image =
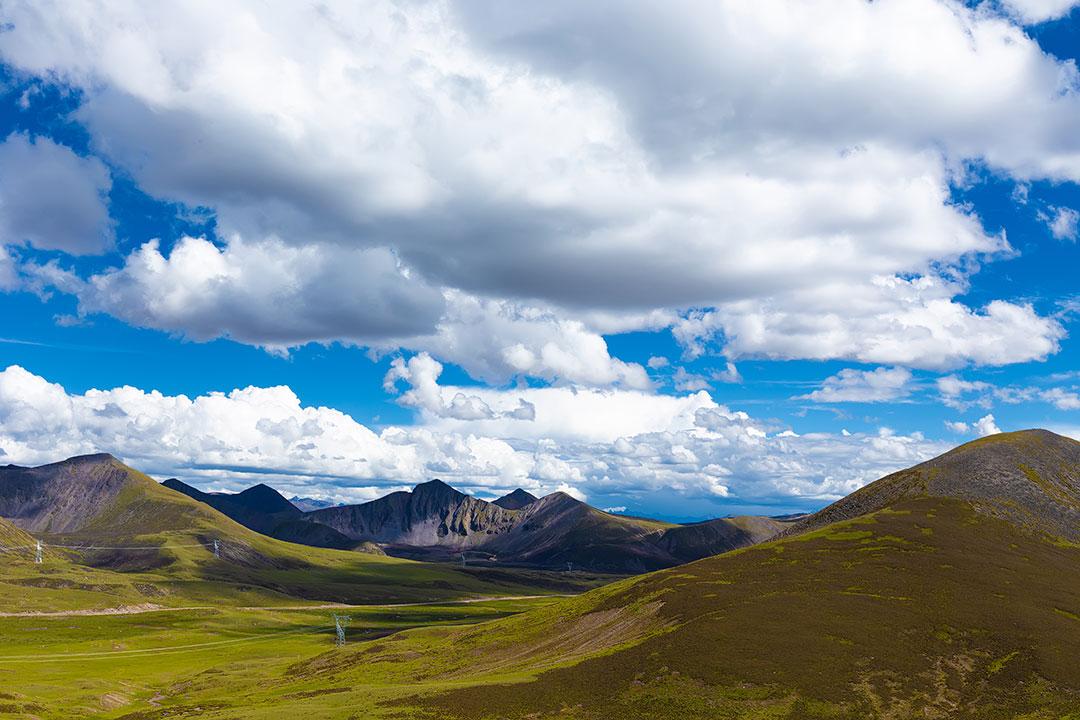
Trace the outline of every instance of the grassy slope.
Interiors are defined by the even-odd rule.
[[[489,574],[360,553],[317,548],[286,543],[253,532],[203,504],[165,487],[112,459],[128,476],[128,482],[108,507],[75,533],[42,536],[52,544],[152,548],[136,550],[109,550],[63,554],[54,551],[43,566],[34,566],[30,554],[13,557],[0,575],[0,601],[5,607],[25,610],[104,607],[143,602],[174,606],[211,603],[249,605],[290,602],[297,598],[355,603],[429,601],[481,596],[548,593],[552,579],[555,592],[595,585],[601,578],[581,576],[575,583],[538,574]],[[221,559],[215,558],[208,544],[219,539]]]
[[[478,686],[433,695],[419,703],[441,717],[555,717],[568,708],[579,718],[812,717],[914,717],[1061,718],[1080,711],[1080,578],[1080,548],[1031,536],[1002,521],[976,514],[963,502],[944,499],[914,499],[891,509],[804,536],[770,543],[646,577],[576,599],[577,607],[554,606],[545,612],[566,612],[563,623],[635,608],[637,633],[667,627],[636,642],[632,629],[611,640],[633,643],[617,651],[597,647],[599,655],[567,668],[551,670],[523,684],[495,689],[483,675],[471,676]],[[503,625],[511,636],[529,615],[489,626],[485,632],[498,638]],[[515,670],[518,680],[532,678],[537,668],[523,660]]]
[[[215,718],[274,718],[293,712],[328,718],[773,718],[1069,718],[1080,712],[1080,608],[1079,547],[1030,535],[1001,520],[976,513],[964,502],[937,497],[902,500],[896,507],[799,537],[788,538],[618,583],[509,618],[463,628],[423,628],[321,654],[251,680],[225,675],[169,699],[167,711],[139,717],[162,717],[216,704],[200,716]]]
[[[893,494],[895,476],[872,489],[889,497],[872,512],[813,531],[619,583],[526,614],[470,628],[418,630],[314,658],[248,696],[244,717],[269,717],[290,707],[316,709],[322,717],[555,718],[1028,718],[1080,719],[1080,546],[1040,523],[1040,516],[1000,512],[1014,496],[1036,509],[1050,477],[1055,494],[1068,498],[1075,488],[1076,466],[1055,453],[1020,458],[1013,450],[1029,445],[1030,433],[969,445],[948,457],[921,487]],[[1074,448],[1060,438],[1052,441],[1068,455]],[[307,694],[302,702],[289,699],[301,686]],[[971,450],[992,452],[984,464]],[[933,490],[965,497],[934,496]]]

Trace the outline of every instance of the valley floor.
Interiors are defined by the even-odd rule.
[[[320,686],[307,691],[295,675],[294,667],[322,655],[349,651],[335,647],[335,628],[330,609],[309,606],[182,608],[120,614],[83,614],[73,610],[62,614],[0,617],[0,716],[52,718],[93,717],[113,718],[190,717],[281,717],[281,703],[298,702],[308,717],[371,717],[379,711],[374,702],[393,693],[392,687],[342,688]],[[346,635],[351,646],[404,630],[477,623],[553,603],[554,597],[523,597],[404,605],[333,607],[333,612],[350,617]]]

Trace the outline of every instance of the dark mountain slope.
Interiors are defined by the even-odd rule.
[[[415,486],[412,492],[397,492],[364,504],[321,509],[307,514],[307,519],[324,524],[355,540],[407,546],[463,548],[475,547],[486,542],[493,536],[506,532],[515,522],[514,512],[461,493],[438,479]]]
[[[576,718],[580,719],[813,718],[1076,718],[1080,703],[1080,545],[1041,533],[1045,523],[1067,516],[1077,489],[1073,441],[1038,433],[985,439],[926,465],[940,470],[927,477],[930,495],[890,476],[861,496],[858,516],[814,530],[615,584],[544,609],[494,623],[395,642],[391,652],[377,644],[308,667],[307,687],[315,676],[347,684],[350,676],[396,674],[403,679],[459,686],[407,702],[442,718]],[[1037,470],[1043,483],[1053,482],[1051,496],[1021,513],[999,512],[1003,488],[1021,487],[1012,470],[1014,463]],[[1028,498],[1023,488],[1008,497]]]
[[[535,501],[521,510],[521,518],[512,530],[484,546],[502,557],[506,556],[541,565],[557,566],[572,562],[574,566],[614,572],[643,572],[669,567],[769,539],[786,526],[783,522],[765,518],[725,518],[689,525],[680,525],[642,518],[614,515],[594,508],[563,493],[558,492]]]
[[[602,512],[564,493],[556,492],[529,504],[519,511],[521,517],[511,530],[488,543],[485,548],[503,557],[511,557],[518,561],[547,566],[563,566],[570,562],[579,567],[616,572],[640,572],[678,564],[679,560],[655,545],[655,541],[670,524],[654,521],[626,518]]]
[[[1022,526],[1073,540],[1080,540],[1080,443],[1045,430],[1028,430],[989,436],[963,445],[929,461],[878,480],[803,520],[788,530],[789,534],[807,531],[876,511],[902,499],[923,496],[956,498],[967,501],[980,512],[1008,519]]]
[[[264,484],[260,483],[236,494],[234,498],[235,502],[251,510],[268,514],[290,515],[297,516],[303,513],[295,506],[274,489]]]
[[[98,454],[75,457],[61,462],[33,468],[10,465],[0,468],[0,517],[5,517],[31,532],[62,533],[77,530],[115,502],[125,488],[130,486],[131,478],[126,468],[110,455]]]
[[[236,494],[212,493],[203,492],[174,478],[163,481],[163,486],[206,504],[245,526],[268,535],[273,527],[286,519],[299,517],[303,514],[272,489],[264,485],[258,485]],[[266,490],[287,506],[281,513],[282,504],[266,496]],[[280,516],[274,513],[281,512]]]
[[[416,560],[455,561],[463,551],[474,551],[505,564],[519,564],[551,568],[567,567],[617,573],[636,573],[668,567],[767,539],[786,527],[783,522],[767,518],[732,518],[685,526],[605,513],[560,492],[539,499],[520,489],[490,503],[465,494],[438,480],[419,484],[410,492],[396,492],[367,503],[326,508],[302,513],[271,488],[260,485],[235,495],[205,493],[176,480],[167,480],[164,485],[207,504],[250,528],[279,539],[321,547],[342,548],[382,545],[389,554]],[[264,512],[285,505],[286,512]]]
[[[525,490],[519,488],[493,501],[493,504],[508,510],[518,510],[538,500],[538,498]]]
[[[774,537],[791,524],[779,519],[755,516],[741,516],[732,518],[721,518],[703,522],[667,528],[656,542],[657,546],[682,562],[686,562],[759,543]]]

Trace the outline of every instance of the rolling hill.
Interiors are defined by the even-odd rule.
[[[265,484],[235,495],[205,493],[173,479],[164,484],[215,508],[248,527],[277,538],[319,546],[344,548],[376,543],[391,555],[418,560],[453,561],[464,551],[478,558],[497,559],[500,564],[550,568],[574,567],[599,572],[638,573],[669,567],[768,539],[788,526],[788,522],[762,517],[721,518],[702,523],[683,525],[611,514],[592,507],[560,491],[539,499],[520,488],[492,502],[472,497],[437,479],[419,484],[410,492],[396,492],[364,504],[336,506],[303,513]],[[257,506],[249,501],[251,496],[263,498]]]
[[[1080,486],[1080,443],[1043,431],[1024,431],[977,440],[909,471],[886,477],[816,514],[782,538],[675,568],[625,580],[539,610],[471,628],[416,631],[313,659],[295,669],[306,688],[365,682],[393,683],[414,689],[372,704],[356,695],[340,698],[391,716],[411,713],[442,718],[578,718],[582,719],[811,718],[1075,718],[1080,709],[1080,549],[1068,526]]]
[[[151,595],[173,599],[200,597],[247,596],[252,604],[295,597],[350,602],[424,600],[538,592],[533,579],[504,576],[490,580],[478,573],[370,554],[309,547],[281,541],[250,530],[211,507],[164,486],[109,455],[82,456],[40,467],[0,466],[0,516],[81,567],[123,574],[155,588]],[[572,583],[562,582],[558,589],[565,589]]]

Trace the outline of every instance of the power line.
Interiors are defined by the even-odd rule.
[[[37,541],[36,545],[26,545],[6,546],[0,545],[0,551],[34,550],[39,552],[47,547],[53,548],[84,551],[91,550],[158,550],[174,548],[183,548],[202,547],[212,549],[216,556],[220,557],[220,542],[216,539],[211,542],[205,543],[183,544],[167,544],[151,546],[111,546],[89,545],[62,545]]]

